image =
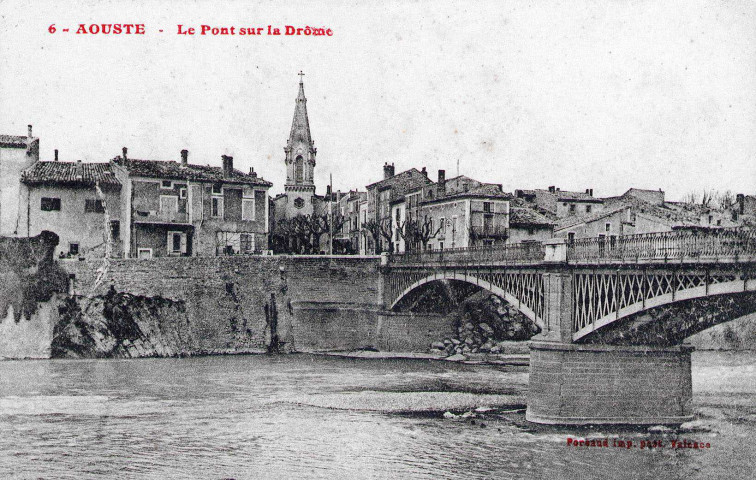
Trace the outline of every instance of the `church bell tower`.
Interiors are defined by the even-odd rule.
[[[309,200],[315,192],[315,186],[313,177],[317,150],[311,137],[306,105],[307,100],[305,96],[302,77],[305,74],[300,71],[299,91],[295,103],[295,110],[290,135],[285,148],[285,160],[287,171],[287,178],[284,191],[291,197]]]

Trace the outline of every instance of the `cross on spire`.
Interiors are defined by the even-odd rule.
[[[300,83],[303,83],[303,78],[301,78],[305,75],[301,69],[300,72],[298,74],[300,77]]]

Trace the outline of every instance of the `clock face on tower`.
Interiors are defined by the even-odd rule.
[[[305,203],[303,199],[298,197],[294,201],[294,206],[299,209],[303,208]]]

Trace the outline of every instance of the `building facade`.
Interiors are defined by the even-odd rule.
[[[417,190],[432,183],[428,178],[424,167],[421,172],[414,168],[395,175],[394,164],[385,163],[383,169],[384,179],[367,186],[367,202],[365,219],[361,226],[363,233],[366,237],[366,246],[368,254],[393,251],[395,244],[395,219],[392,219],[392,204],[403,199],[406,194]]]
[[[232,156],[222,156],[223,167],[212,167],[188,163],[188,151],[182,150],[180,162],[130,159],[125,148],[122,155],[111,160],[111,169],[121,184],[121,211],[124,222],[129,228],[121,231],[123,242],[124,256],[128,258],[148,258],[160,256],[203,256],[249,254],[267,250],[269,233],[268,190],[272,184],[259,177],[253,170],[246,174],[234,169]]]
[[[32,126],[28,125],[27,136],[5,135],[0,135],[0,235],[9,236],[19,234],[19,220],[21,200],[21,177],[24,170],[39,160],[39,138],[32,136]]]
[[[121,184],[111,171],[107,163],[60,162],[56,161],[36,162],[21,174],[21,196],[18,235],[35,236],[46,230],[56,233],[60,238],[55,254],[59,258],[91,258],[117,254],[121,249],[121,221],[120,202]]]

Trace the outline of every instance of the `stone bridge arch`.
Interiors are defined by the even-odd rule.
[[[454,280],[478,286],[504,299],[543,330],[545,326],[543,320],[543,277],[537,272],[487,273],[475,274],[453,271],[444,271],[426,275],[416,275],[397,290],[389,306],[389,310],[393,310],[401,300],[414,290],[428,283],[445,280]]]

